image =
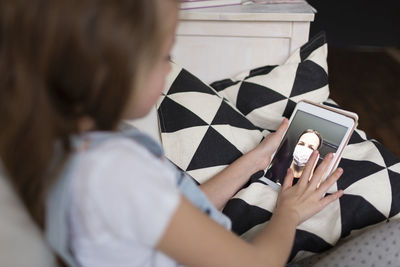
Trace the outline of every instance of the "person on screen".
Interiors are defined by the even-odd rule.
[[[295,148],[293,154],[293,159],[290,168],[293,170],[295,178],[299,178],[301,175],[305,166],[309,159],[309,158],[313,151],[317,150],[321,147],[322,143],[322,138],[319,132],[311,129],[308,129],[301,134],[298,140]]]

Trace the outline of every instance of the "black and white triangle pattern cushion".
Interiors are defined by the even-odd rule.
[[[228,101],[188,72],[175,65],[169,77],[165,91],[158,104],[158,111],[163,145],[168,158],[184,171],[190,174],[197,182],[202,183],[224,168],[243,154],[255,147],[268,132],[261,130],[250,122]],[[369,138],[360,130],[356,130],[344,152],[340,165],[345,171],[344,175],[331,190],[343,189],[346,195],[298,227],[291,258],[300,259],[311,253],[321,252],[334,246],[339,239],[366,227],[376,224],[389,218],[399,217],[400,205],[400,161],[375,140]],[[276,199],[277,193],[258,179],[263,173],[253,174],[248,184],[235,195],[227,204],[223,211],[232,219],[233,231],[245,238],[250,238],[263,228],[272,214]],[[333,101],[324,104],[335,105]]]
[[[276,129],[284,117],[289,117],[298,101],[305,99],[318,103],[326,101],[329,96],[327,60],[327,46],[325,34],[321,32],[300,48],[291,55],[283,65],[265,66],[259,68],[244,72],[231,79],[226,79],[212,83],[211,86],[218,91],[219,94],[227,99],[232,103],[252,122],[257,126],[266,129]]]
[[[193,177],[198,183],[202,183],[219,172],[235,160],[255,147],[269,132],[261,130],[248,121],[234,106],[216,93],[213,89],[185,70],[173,63],[172,70],[167,79],[167,86],[157,105],[161,134],[161,138],[166,157],[181,169]]]

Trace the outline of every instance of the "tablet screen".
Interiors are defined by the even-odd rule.
[[[265,177],[272,181],[281,185],[289,167],[294,171],[294,183],[296,183],[301,174],[313,150],[319,150],[319,158],[317,166],[329,152],[335,153],[340,145],[348,129],[347,127],[299,110],[297,111],[267,171]]]

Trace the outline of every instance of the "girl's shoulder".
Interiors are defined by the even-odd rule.
[[[137,141],[124,136],[116,135],[111,138],[104,139],[100,142],[99,143],[97,133],[86,136],[84,140],[89,143],[86,149],[78,149],[77,155],[78,159],[73,171],[75,176],[84,179],[74,178],[75,182],[81,187],[91,188],[102,187],[110,188],[115,187],[123,187],[124,185],[141,184],[141,186],[144,182],[161,184],[168,183],[176,184],[176,173],[166,161],[164,157],[156,157],[144,146]],[[94,145],[90,143],[98,142]]]
[[[85,166],[85,169],[107,168],[114,164],[131,166],[139,164],[144,167],[148,166],[160,165],[160,161],[164,160],[159,157],[155,157],[145,146],[136,140],[127,136],[117,133],[95,131],[77,135],[71,136],[72,152],[70,159],[70,161],[75,163],[73,168]]]

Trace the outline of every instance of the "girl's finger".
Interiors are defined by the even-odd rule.
[[[340,190],[336,192],[323,198],[322,200],[321,198],[320,204],[321,202],[321,207],[323,208],[327,206],[329,204],[342,196],[344,192],[342,191],[344,190]]]
[[[330,164],[333,159],[333,155],[332,153],[328,153],[322,162],[315,171],[310,181],[310,188],[312,188],[312,190],[315,190],[320,182],[322,178],[322,177],[326,172]]]
[[[314,150],[316,151],[313,151],[303,171],[299,181],[299,186],[303,188],[307,187],[308,182],[312,171],[319,156],[319,154],[318,150]]]
[[[277,133],[275,134],[281,138],[283,137],[283,135],[287,129],[288,127],[288,119],[284,118],[275,133]]]
[[[336,169],[334,173],[333,173],[322,183],[321,184],[317,190],[321,195],[321,196],[325,194],[334,183],[340,178],[343,173],[343,169],[341,168],[337,168],[339,169]]]
[[[293,183],[294,175],[293,176],[293,171],[289,168],[288,167],[287,173],[284,179],[284,182],[282,186],[282,190],[286,190],[288,188],[292,187]]]
[[[275,153],[276,149],[279,147],[279,143],[280,144],[284,134],[288,127],[288,120],[285,118],[281,123],[278,129],[273,133],[268,135],[262,142],[266,145],[268,144],[268,151],[270,154]]]

